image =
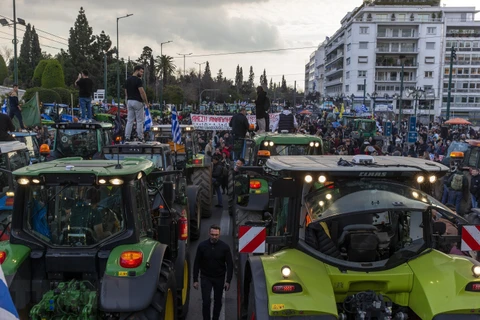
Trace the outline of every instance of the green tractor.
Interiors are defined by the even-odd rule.
[[[246,139],[245,160],[245,166],[252,178],[249,184],[249,188],[248,197],[236,197],[234,193],[234,177],[229,178],[229,213],[235,217],[232,221],[234,230],[234,252],[236,252],[238,247],[238,226],[243,224],[246,220],[256,220],[266,211],[273,209],[273,200],[270,196],[271,179],[267,176],[262,176],[261,173],[265,164],[270,157],[279,155],[288,156],[317,155],[323,155],[323,142],[321,137],[303,134],[281,133],[265,133],[257,135],[252,139]]]
[[[31,320],[74,319],[183,319],[187,314],[189,302],[190,260],[188,250],[188,209],[183,198],[174,192],[177,173],[156,171],[153,162],[139,158],[130,158],[122,160],[83,160],[79,158],[67,158],[33,165],[13,172],[17,184],[14,201],[14,212],[11,225],[12,233],[9,241],[0,242],[0,260],[15,307],[22,313],[28,313]]]
[[[350,136],[355,139],[363,139],[367,140],[372,137],[375,142],[375,144],[381,147],[385,144],[384,137],[377,134],[377,129],[376,120],[370,119],[353,119],[353,130]]]
[[[148,142],[144,143],[138,142],[128,142],[122,145],[117,145],[107,146],[103,148],[103,153],[108,160],[122,159],[134,157],[147,159],[154,163],[156,170],[164,172],[176,172],[175,179],[175,193],[179,203],[184,203],[188,208],[189,214],[189,223],[190,241],[198,240],[200,236],[201,224],[201,213],[199,191],[199,187],[195,185],[188,185],[182,171],[174,171],[174,156],[168,144],[162,144],[159,142]]]
[[[459,246],[468,236],[466,221],[430,196],[434,182],[447,172],[448,168],[440,164],[422,159],[395,157],[360,156],[325,156],[271,157],[265,165],[264,174],[272,178],[273,211],[264,213],[261,219],[246,221],[240,231],[240,258],[238,262],[238,319],[343,319],[347,320],[366,319],[414,319],[435,320],[478,319],[480,312],[478,305],[480,294],[480,265],[474,258],[475,254]],[[239,196],[249,195],[250,176],[237,175],[235,193]]]
[[[103,146],[113,144],[112,131],[113,125],[110,123],[90,122],[92,123],[59,123],[52,126],[55,129],[53,150],[50,150],[47,144],[42,145],[42,155],[46,157],[46,161],[70,157],[81,157],[85,159],[103,159],[102,150]]]
[[[182,144],[175,144],[172,140],[172,133],[171,125],[152,125],[150,140],[159,142],[169,144],[173,155],[175,169],[180,170],[184,170],[189,185],[195,185],[199,187],[198,192],[200,199],[201,215],[205,218],[211,217],[212,213],[212,198],[213,192],[211,180],[212,168],[210,159],[203,154],[200,145],[202,135],[200,131],[195,131],[193,126],[189,125],[180,125],[182,140]]]

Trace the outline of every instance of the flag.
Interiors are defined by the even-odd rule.
[[[28,128],[41,125],[41,119],[40,110],[37,99],[37,94],[35,94],[30,100],[20,107],[22,108],[21,112],[23,120],[24,126]],[[20,126],[16,117],[12,121],[17,128],[21,127]]]
[[[361,108],[363,109],[361,109],[363,113],[364,112],[368,112],[368,109],[363,103]]]
[[[342,102],[339,116],[340,120],[341,118],[342,120],[343,114],[345,111],[344,105]]]
[[[178,121],[176,108],[174,105],[172,108],[172,114],[171,118],[172,126],[171,125],[172,130],[173,142],[176,144],[181,144],[181,136],[180,125]]]
[[[2,104],[2,108],[1,112],[5,114],[7,114],[7,99],[5,99],[4,102],[3,106]]]
[[[115,102],[115,101],[112,97],[112,104],[111,102],[112,105],[116,105]]]
[[[0,319],[5,320],[18,320],[19,316],[9,292],[9,290],[5,278],[2,268],[0,266]]]
[[[152,124],[152,118],[149,110],[146,106],[144,109],[145,113],[144,122],[144,132],[146,132],[150,131]]]

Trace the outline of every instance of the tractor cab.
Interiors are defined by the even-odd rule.
[[[274,200],[273,210],[255,215],[250,212],[236,230],[238,241],[236,262],[238,266],[239,316],[262,318],[296,315],[300,318],[308,309],[308,315],[322,319],[447,319],[450,314],[453,319],[468,318],[478,299],[473,288],[480,285],[480,269],[475,261],[474,244],[466,245],[468,222],[435,199],[431,195],[435,183],[449,171],[448,167],[425,159],[394,157],[359,156],[299,156],[295,157],[273,156],[265,163],[263,176],[271,179],[271,194]],[[235,181],[236,195],[248,202],[249,190],[248,186],[254,178],[247,174],[240,174]],[[416,300],[421,294],[426,297],[420,304]],[[237,215],[243,211],[239,205]]]
[[[74,122],[78,121],[80,112],[78,108],[73,108],[68,105],[64,104],[50,103],[45,103],[42,105],[43,111],[42,115],[41,113],[41,118],[49,124],[52,122],[56,123],[61,122]]]
[[[31,162],[34,163],[40,162],[40,147],[37,135],[37,133],[33,132],[13,132],[12,134],[15,138],[18,141],[25,144],[26,145],[28,149]]]
[[[46,161],[70,157],[81,157],[85,159],[100,159],[103,157],[101,153],[103,146],[110,145],[112,144],[112,129],[113,125],[109,123],[92,122],[90,123],[60,123],[53,125],[55,129],[53,150],[49,154]]]

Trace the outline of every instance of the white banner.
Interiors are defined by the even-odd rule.
[[[191,114],[192,125],[194,126],[195,130],[216,130],[227,131],[231,130],[229,123],[232,116],[228,115],[209,115],[195,114]],[[273,113],[269,114],[270,122],[270,130],[272,130],[273,126],[278,123],[279,119],[279,113]],[[256,115],[247,115],[248,123],[255,125],[256,123]]]

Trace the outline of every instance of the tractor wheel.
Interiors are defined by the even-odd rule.
[[[211,217],[212,213],[212,186],[211,167],[206,167],[204,168],[194,168],[192,175],[192,180],[193,184],[199,187],[199,192],[201,208],[202,217],[207,218]]]
[[[120,314],[120,319],[131,319],[154,320],[160,319],[165,320],[177,320],[176,306],[177,308],[176,297],[177,293],[176,291],[174,271],[169,261],[163,261],[160,273],[159,281],[156,292],[149,306],[145,309],[141,311],[124,315]]]
[[[256,319],[256,312],[255,314],[256,306],[255,297],[253,285],[253,281],[251,281],[249,285],[248,305],[247,308],[247,319]]]
[[[239,255],[239,241],[238,237],[239,231],[239,226],[245,225],[245,222],[250,220],[255,221],[261,220],[262,216],[261,212],[244,210],[237,208],[235,216],[233,220],[234,226],[232,233],[233,239],[233,249],[234,269],[236,273],[238,271]]]
[[[187,315],[189,307],[190,293],[190,262],[189,255],[188,252],[185,258],[183,270],[183,288],[177,288],[177,301],[178,319],[181,320],[185,319]]]
[[[192,194],[192,198],[189,195],[188,199],[190,219],[189,223],[190,239],[192,241],[198,240],[200,238],[201,226],[201,208],[200,195],[198,194]],[[195,199],[192,199],[194,195],[196,196]],[[187,195],[188,197],[188,190]]]
[[[233,216],[234,210],[235,210],[234,205],[235,200],[234,183],[234,179],[233,170],[229,170],[228,179],[228,207],[229,215]]]

